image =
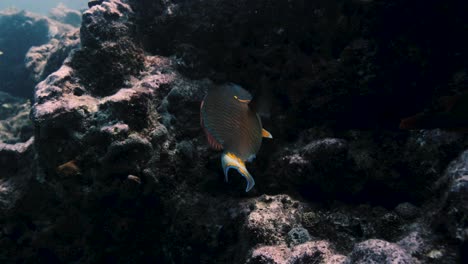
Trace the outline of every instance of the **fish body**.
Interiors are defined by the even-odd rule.
[[[65,177],[70,177],[75,176],[80,174],[80,169],[78,165],[76,160],[72,160],[70,161],[65,163],[61,165],[56,168],[56,171],[60,176]]]
[[[419,113],[401,120],[400,128],[409,130],[414,129],[433,129],[438,128],[451,131],[464,132],[468,132],[468,92],[453,96],[448,96],[440,98],[437,106],[433,109],[429,111]]]
[[[4,54],[2,53],[4,52],[0,51],[0,56]]]
[[[201,104],[201,125],[204,130],[210,146],[215,149],[224,151],[221,158],[226,181],[227,181],[229,169],[234,168],[247,180],[246,192],[253,187],[255,183],[253,178],[247,170],[245,166],[245,161],[250,161],[253,159],[260,148],[263,137],[271,137],[270,133],[263,129],[260,117],[249,105],[252,98],[251,94],[238,85],[230,84],[214,87],[208,91],[208,92]]]

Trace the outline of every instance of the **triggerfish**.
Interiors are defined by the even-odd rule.
[[[400,129],[430,129],[439,128],[444,130],[468,133],[468,94],[467,92],[453,96],[446,96],[439,99],[438,104],[429,111],[419,113],[413,116],[403,119],[400,124]]]
[[[228,179],[228,172],[231,168],[235,169],[246,179],[247,183],[246,192],[252,189],[255,183],[254,179],[246,169],[245,162],[253,160],[261,145],[263,137],[272,138],[272,136],[269,132],[262,128],[261,120],[255,108],[255,104],[250,93],[239,86],[234,84],[226,84],[228,85],[217,86],[210,89],[201,104],[200,111],[201,125],[205,132],[210,147],[216,150],[224,150],[221,159],[226,182]]]

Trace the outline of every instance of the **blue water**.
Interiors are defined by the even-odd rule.
[[[83,9],[87,7],[88,0],[0,0],[0,10],[11,7],[15,7],[19,9],[22,9],[36,13],[47,14],[51,8],[56,7],[60,3],[64,3],[67,7],[75,9]]]

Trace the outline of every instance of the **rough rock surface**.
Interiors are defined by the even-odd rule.
[[[3,92],[0,92],[0,142],[9,143],[13,143],[24,142],[28,140],[33,134],[33,128],[31,120],[29,118],[29,114],[31,109],[31,105],[29,101],[21,98],[17,98]]]
[[[0,141],[0,212],[3,216],[6,211],[15,208],[17,202],[28,190],[29,184],[33,175],[33,165],[32,160],[34,155],[33,148],[33,138],[31,138],[25,143],[7,144]]]
[[[439,130],[401,131],[397,129],[399,118],[424,109],[434,96],[451,94],[466,90],[466,41],[458,38],[463,28],[465,2],[442,4],[423,1],[263,1],[198,0],[194,1],[107,0],[94,2],[84,14],[80,31],[81,47],[70,55],[61,66],[36,86],[31,116],[34,127],[34,139],[15,147],[7,146],[6,165],[17,155],[24,166],[13,166],[10,178],[0,178],[1,198],[6,210],[0,217],[0,262],[95,263],[113,262],[130,263],[457,263],[465,261],[466,205],[465,173],[467,137],[463,134]],[[270,117],[262,123],[274,136],[274,141],[266,141],[249,168],[256,181],[256,187],[246,194],[243,190],[245,181],[235,172],[225,183],[218,153],[209,149],[199,124],[199,106],[208,88],[227,82],[239,83],[255,94],[267,91],[265,97],[271,97]],[[23,168],[32,173],[19,173]]]
[[[246,263],[253,264],[295,264],[318,263],[340,264],[345,263],[346,257],[341,255],[335,254],[330,247],[329,243],[325,241],[313,241],[315,242],[310,242],[290,248],[285,245],[271,246],[261,247],[254,250],[251,257],[247,261]]]
[[[443,197],[444,202],[440,211],[436,216],[434,223],[437,225],[442,225],[441,227],[448,232],[450,237],[464,243],[468,243],[468,164],[468,151],[463,151],[459,157],[450,163],[443,178],[447,180],[447,189]]]
[[[51,39],[49,42],[41,46],[31,47],[26,55],[25,61],[27,70],[28,68],[32,80],[37,83],[45,79],[50,74],[59,69],[66,58],[67,58],[71,51],[79,47],[80,43],[79,34],[79,29],[74,31],[65,33],[59,37]]]
[[[379,263],[392,264],[408,264],[412,263],[412,259],[408,253],[397,245],[382,240],[372,239],[357,244],[351,254],[347,263],[352,263],[375,264]]]

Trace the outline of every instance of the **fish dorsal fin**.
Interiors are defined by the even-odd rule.
[[[267,138],[273,139],[271,138],[273,138],[272,134],[263,128],[262,129],[262,137]]]

